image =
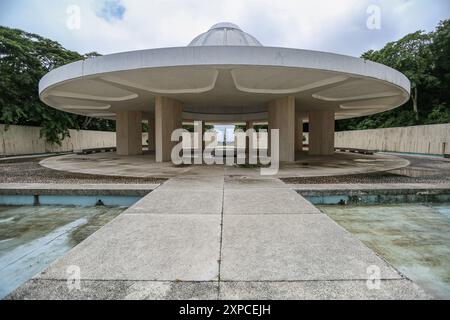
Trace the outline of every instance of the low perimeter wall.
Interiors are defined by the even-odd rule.
[[[433,125],[393,128],[355,131],[336,132],[335,137],[335,147],[343,147],[367,149],[392,152],[402,152],[440,155],[445,154],[450,154],[450,124],[443,124],[439,125]]]
[[[343,147],[369,149],[383,151],[434,154],[438,155],[443,154],[450,154],[450,124],[443,124],[441,125],[434,125],[381,129],[354,131],[336,132],[335,139],[335,147]],[[62,143],[62,146],[52,145],[40,138],[40,128],[36,127],[14,126],[9,126],[8,130],[5,130],[5,125],[0,125],[0,156],[4,156],[58,152],[64,152],[82,149],[92,148],[111,147],[116,146],[116,136],[114,132],[87,131],[70,130],[70,138],[66,138]],[[147,144],[147,134],[143,133],[143,145]]]
[[[112,147],[116,146],[116,134],[113,132],[90,131],[84,130],[70,130],[70,137],[63,140],[61,146],[48,144],[45,140],[40,138],[40,127],[17,126],[11,125],[5,131],[5,125],[0,125],[0,156],[22,155],[29,154],[49,153],[56,152],[63,152],[91,148]]]

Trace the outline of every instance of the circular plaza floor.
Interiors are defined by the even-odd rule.
[[[77,155],[73,154],[48,158],[39,163],[46,168],[61,171],[98,175],[122,177],[165,178],[188,175],[219,175],[256,177],[260,175],[260,168],[253,166],[247,166],[235,165],[231,166],[221,165],[210,166],[206,165],[190,165],[176,166],[171,163],[156,163],[154,154],[146,154],[139,156],[119,156],[115,153],[100,153],[88,155]],[[298,161],[294,163],[282,164],[278,174],[274,178],[339,176],[370,173],[388,171],[403,168],[409,166],[409,161],[395,156],[380,153],[373,155],[364,155],[348,153],[337,153],[332,156],[310,156],[303,154],[298,157]]]

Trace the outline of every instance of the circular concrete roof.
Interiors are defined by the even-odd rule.
[[[101,118],[114,119],[116,110],[138,110],[151,115],[154,111],[155,96],[160,95],[183,101],[183,119],[225,122],[250,120],[263,121],[267,119],[267,103],[281,97],[295,96],[297,108],[304,111],[325,110],[335,110],[337,120],[373,114],[396,108],[409,100],[410,82],[403,74],[389,67],[358,58],[323,52],[273,47],[264,47],[253,37],[244,32],[236,25],[229,23],[220,23],[196,38],[186,47],[155,49],[127,52],[92,58],[63,66],[52,71],[41,79],[39,89],[41,100],[54,108],[78,114]]]

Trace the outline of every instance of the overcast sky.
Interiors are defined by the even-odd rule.
[[[315,0],[311,1],[293,0],[0,0],[0,25],[18,28],[48,37],[61,43],[64,47],[83,53],[95,51],[105,54],[116,52],[160,47],[185,46],[197,35],[208,30],[212,24],[222,21],[233,22],[268,46],[278,46],[327,51],[358,56],[370,49],[380,49],[386,42],[395,40],[409,33],[420,29],[431,31],[441,20],[450,18],[450,0]],[[78,7],[81,19],[77,18]]]

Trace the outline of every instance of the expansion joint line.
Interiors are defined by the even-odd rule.
[[[218,266],[218,294],[217,298],[220,299],[221,289],[221,272],[222,256],[223,240],[223,236],[224,216],[224,203],[225,183],[225,176],[224,179],[222,187],[222,201],[221,212],[220,233],[220,244]]]

